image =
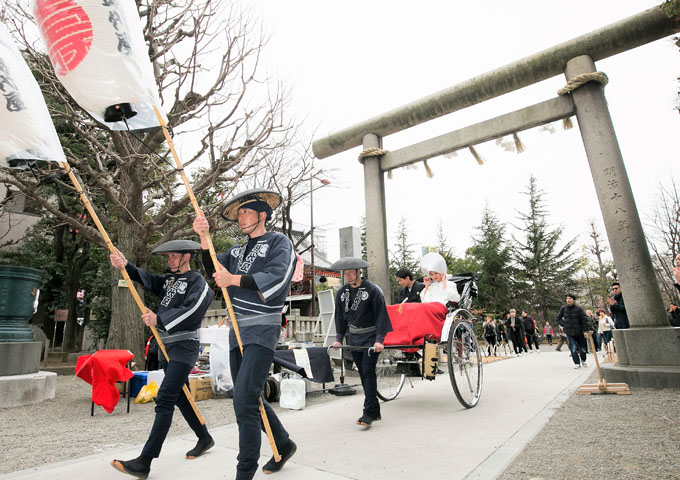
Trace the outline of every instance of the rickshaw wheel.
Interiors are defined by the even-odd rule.
[[[483,375],[481,350],[472,326],[470,322],[474,318],[471,313],[465,310],[459,310],[453,313],[458,317],[449,331],[449,336],[447,344],[447,358],[450,380],[455,394],[460,403],[467,408],[472,408],[478,403],[481,394]]]
[[[397,374],[397,361],[394,350],[389,349],[384,349],[381,353],[376,366],[377,386],[377,396],[384,401],[390,401],[396,398],[402,389],[405,381],[405,374]]]

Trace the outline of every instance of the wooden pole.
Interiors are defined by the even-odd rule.
[[[624,383],[607,383],[603,376],[599,363],[595,346],[592,332],[588,332],[586,335],[589,339],[599,379],[598,384],[584,384],[577,389],[577,394],[584,395],[596,394],[615,393],[619,395],[630,395],[631,393],[629,386]]]
[[[115,248],[110,239],[104,227],[101,223],[88,198],[85,194],[83,188],[67,162],[59,162],[61,166],[67,173],[70,179],[79,195],[82,202],[89,213],[111,253],[115,253]],[[147,309],[143,303],[138,293],[134,287],[133,283],[124,267],[120,271],[124,279],[129,290],[142,314],[146,313]],[[205,420],[198,409],[194,400],[186,384],[183,387],[183,391],[191,405],[201,424],[205,424]],[[150,326],[151,330],[167,362],[169,362],[169,358],[163,342],[154,326]]]
[[[165,121],[160,114],[159,110],[154,105],[154,110],[158,121],[162,128],[165,137],[183,181],[188,195],[197,216],[204,216],[199,206],[180,160],[168,131]],[[220,287],[226,304],[229,315],[231,325],[234,331],[239,347],[241,353],[243,356],[243,346],[238,325],[235,316],[229,294],[225,287]],[[274,458],[277,462],[281,460],[271,429],[261,397],[259,398],[260,412],[267,437],[271,446]],[[203,240],[207,243],[211,259],[216,272],[220,271],[224,267],[218,261],[214,247],[210,235],[206,234],[201,236]]]

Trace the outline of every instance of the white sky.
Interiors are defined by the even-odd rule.
[[[299,118],[305,118],[305,129],[319,138],[514,61],[660,4],[662,0],[575,0],[567,4],[537,0],[516,1],[488,0],[483,2],[350,0],[341,2],[260,0],[245,2],[263,22],[271,37],[264,65],[292,89],[292,106]],[[577,126],[567,132],[557,123],[554,135],[536,129],[519,134],[527,150],[521,154],[505,151],[491,142],[475,147],[486,162],[480,167],[466,149],[454,157],[429,160],[435,178],[428,179],[421,164],[414,170],[398,169],[386,183],[389,244],[392,248],[399,218],[406,218],[410,241],[417,246],[434,243],[438,222],[442,222],[455,253],[462,257],[481,218],[481,211],[486,203],[505,222],[516,222],[517,210],[526,211],[529,203],[523,193],[532,173],[544,191],[552,225],[564,224],[568,238],[587,232],[589,219],[595,219],[604,233],[598,203]],[[679,142],[680,115],[674,109],[680,71],[680,53],[669,37],[595,64],[611,78],[605,92],[642,221],[647,224],[660,182],[672,175],[680,179]],[[359,147],[317,162],[319,167],[328,170],[334,185],[317,191],[314,196],[315,226],[326,228],[330,261],[337,259],[337,227],[358,226],[364,212],[363,171],[357,160]],[[383,139],[383,147],[391,150],[555,97],[565,80],[560,76]],[[309,224],[309,204],[297,209],[295,221]]]

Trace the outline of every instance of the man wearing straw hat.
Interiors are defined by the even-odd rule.
[[[272,211],[279,206],[281,199],[279,194],[271,190],[255,189],[240,193],[228,201],[222,212],[222,217],[229,221],[237,221],[242,232],[249,237],[247,243],[235,246],[225,253],[217,256],[218,261],[225,267],[218,272],[214,272],[207,248],[208,222],[203,216],[196,217],[193,225],[194,231],[201,236],[206,272],[214,278],[218,286],[227,288],[233,307],[243,347],[241,354],[233,327],[230,332],[230,365],[234,386],[234,396],[233,403],[239,429],[239,452],[236,478],[240,480],[253,478],[257,470],[257,464],[260,454],[262,421],[259,408],[261,396],[273,359],[274,352],[280,335],[281,313],[289,288],[296,262],[296,256],[290,240],[280,233],[267,232],[265,223],[271,219]],[[281,458],[278,463],[273,456],[261,469],[267,474],[278,472],[296,451],[297,447],[268,403],[262,399],[266,414],[276,446]]]
[[[362,416],[356,421],[357,425],[368,427],[373,421],[381,419],[380,407],[377,395],[377,387],[376,366],[379,354],[384,348],[383,344],[386,334],[393,330],[387,311],[383,294],[378,286],[361,277],[361,269],[370,266],[366,261],[355,257],[344,257],[330,266],[331,270],[341,270],[347,283],[337,292],[335,312],[336,340],[331,346],[340,347],[346,334],[348,346],[363,348],[351,350],[354,362],[359,372],[365,397]]]
[[[125,268],[131,279],[142,284],[144,289],[153,293],[161,299],[156,314],[148,309],[142,316],[142,321],[148,326],[157,328],[168,354],[169,362],[161,355],[161,361],[165,374],[156,398],[155,417],[151,431],[139,457],[127,461],[113,459],[112,464],[117,470],[141,478],[147,478],[152,460],[158,457],[172,422],[175,404],[179,407],[181,413],[198,438],[196,446],[185,454],[188,459],[194,459],[213,446],[214,442],[205,425],[200,421],[182,390],[198,357],[199,351],[198,331],[203,317],[213,298],[213,293],[200,273],[191,269],[190,262],[193,255],[200,247],[199,243],[188,240],[174,240],[158,246],[152,253],[167,255],[167,261],[170,272],[163,275],[154,275],[128,262],[124,255],[117,249],[109,256],[112,266],[119,269]]]

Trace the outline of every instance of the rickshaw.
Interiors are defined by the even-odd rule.
[[[412,379],[418,377],[431,381],[444,372],[440,367],[447,366],[449,378],[454,392],[459,402],[466,408],[471,408],[477,405],[481,396],[483,377],[482,352],[474,330],[475,317],[469,310],[473,299],[477,294],[476,278],[473,274],[447,275],[447,281],[455,282],[461,298],[457,304],[449,304],[444,312],[444,318],[440,318],[441,330],[435,332],[437,321],[429,322],[426,327],[413,329],[413,324],[409,325],[393,321],[401,308],[410,307],[415,314],[414,322],[419,324],[423,318],[418,318],[418,308],[425,313],[425,307],[431,305],[433,309],[435,304],[406,304],[389,306],[388,310],[397,334],[402,333],[399,329],[408,328],[412,339],[423,339],[409,343],[394,344],[390,342],[390,334],[385,341],[385,349],[380,354],[376,370],[377,376],[378,397],[384,401],[394,400],[400,393],[407,378],[412,387]]]

